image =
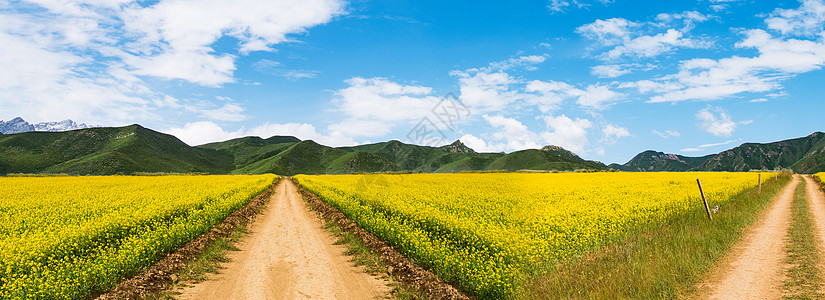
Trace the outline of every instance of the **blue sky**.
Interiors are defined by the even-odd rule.
[[[0,0],[0,120],[21,116],[32,123],[68,119],[89,124],[117,126],[135,123],[174,135],[192,145],[250,135],[292,135],[335,147],[396,139],[409,143],[440,145],[459,139],[478,151],[511,151],[559,144],[587,159],[623,163],[647,148],[694,157],[717,152],[748,142],[768,142],[803,136],[822,129],[825,46],[825,4],[820,0],[794,1],[701,0],[687,1],[575,0],[524,1],[368,1],[310,0],[257,1],[183,0],[140,1],[120,0]]]

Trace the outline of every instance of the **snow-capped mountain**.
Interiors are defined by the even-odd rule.
[[[89,128],[94,126],[89,126],[84,123],[79,124],[71,120],[65,120],[57,122],[42,122],[34,124],[31,124],[19,117],[13,119],[5,122],[0,119],[0,133],[5,134],[10,134],[34,131],[42,131],[55,132]]]

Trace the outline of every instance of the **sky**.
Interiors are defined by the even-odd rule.
[[[799,137],[824,130],[825,92],[825,4],[822,0],[784,1],[724,0],[660,1],[610,0],[486,1],[251,0],[171,0],[149,1],[113,0],[0,0],[0,121],[20,116],[32,123],[69,119],[91,125],[116,126],[135,124],[174,135],[191,146],[245,136],[291,135],[334,147],[395,140],[421,145],[440,146],[458,139],[478,152],[510,152],[556,144],[594,161],[623,163],[648,149],[690,156],[714,154],[746,142],[769,142]]]

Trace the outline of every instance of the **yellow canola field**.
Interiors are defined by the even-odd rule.
[[[175,176],[46,177],[0,177],[0,267],[0,298],[74,299],[88,298],[90,294],[112,288],[124,277],[132,275],[158,259],[160,255],[167,253],[203,233],[271,185],[276,175],[188,176]]]
[[[820,182],[825,183],[825,172],[819,172],[821,173],[817,173],[813,176],[816,176],[819,180]]]
[[[518,297],[521,284],[526,277],[546,270],[556,262],[568,261],[611,241],[641,230],[649,225],[664,222],[676,214],[703,207],[696,181],[700,178],[711,208],[724,209],[724,202],[734,195],[757,185],[757,173],[723,173],[719,172],[683,173],[521,173],[370,175],[296,175],[300,184],[343,212],[365,229],[394,246],[447,281],[456,282],[482,298],[500,299]],[[773,177],[774,173],[762,173],[763,181]]]

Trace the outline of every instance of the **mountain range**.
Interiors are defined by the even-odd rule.
[[[108,175],[141,172],[167,172],[178,173],[205,172],[215,174],[245,174],[274,173],[282,175],[307,174],[339,174],[369,172],[431,172],[549,170],[567,171],[578,170],[665,171],[747,171],[753,169],[791,168],[802,173],[825,171],[825,134],[817,132],[806,137],[765,144],[746,143],[718,154],[701,157],[689,157],[652,151],[642,152],[625,164],[605,165],[601,162],[586,160],[563,148],[554,146],[503,153],[478,153],[458,140],[448,145],[435,147],[408,144],[395,140],[349,147],[331,147],[289,136],[275,136],[268,138],[246,137],[191,147],[173,136],[135,125],[121,127],[99,127],[79,129],[62,132],[28,132],[0,135],[0,174],[25,173],[51,173]]]
[[[29,123],[20,117],[7,121],[0,120],[0,134],[11,134],[35,131],[58,132],[93,127],[82,123],[79,124],[71,120],[65,120],[57,122],[42,122],[34,124]]]

